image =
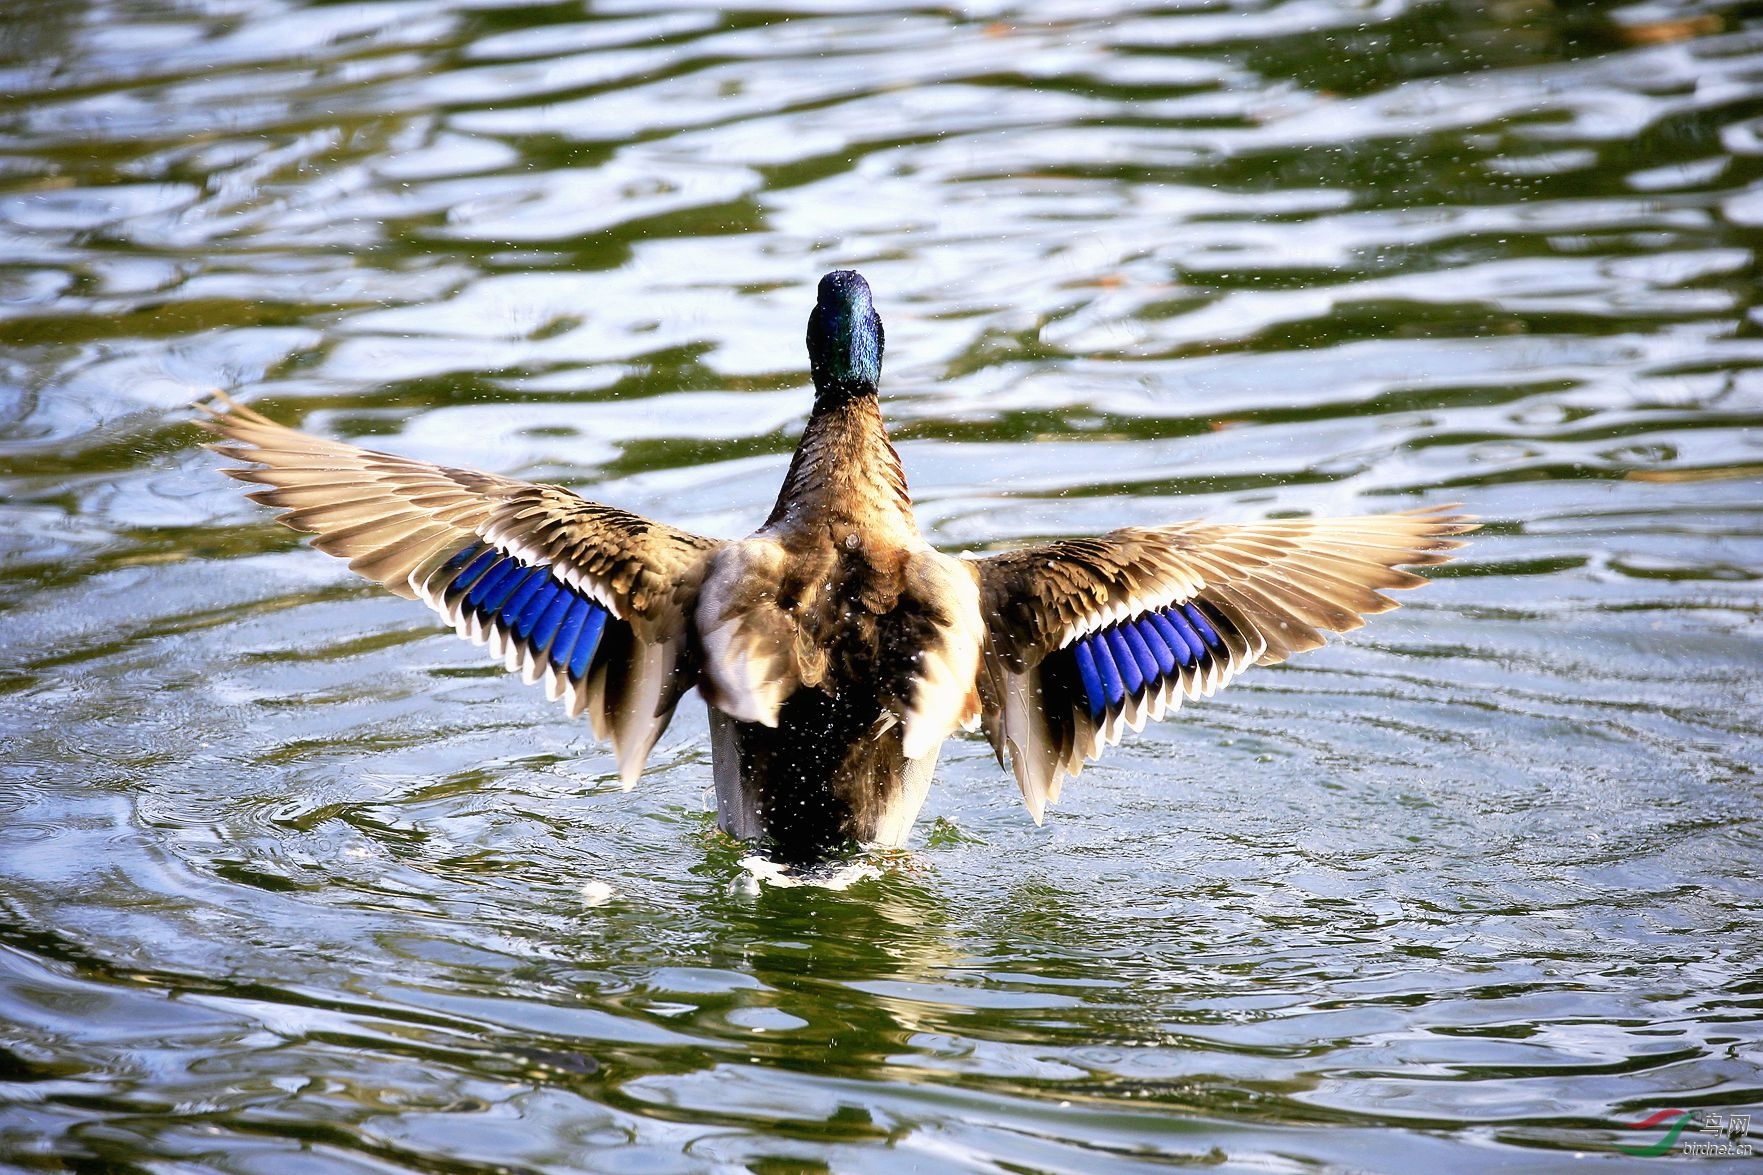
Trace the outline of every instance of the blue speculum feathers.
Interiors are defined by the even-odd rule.
[[[1122,706],[1127,698],[1151,693],[1184,672],[1192,672],[1210,662],[1228,660],[1228,648],[1213,624],[1197,604],[1189,602],[1151,611],[1088,634],[1072,643],[1070,663],[1091,719],[1100,719],[1110,708]],[[1049,670],[1057,672],[1058,661],[1049,661]]]
[[[870,290],[864,279],[853,270],[829,272],[820,282],[816,306],[808,320],[807,343],[815,386],[821,391],[873,390],[880,378],[884,341],[882,323],[874,308]]]
[[[541,657],[576,681],[582,681],[591,669],[611,618],[608,610],[556,576],[549,566],[530,564],[494,546],[474,543],[457,553],[442,569],[445,574],[461,568],[445,589],[448,599],[464,598],[463,609],[485,623],[496,621]]]

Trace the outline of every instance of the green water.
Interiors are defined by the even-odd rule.
[[[566,3],[45,0],[7,5],[0,36],[0,1169],[96,1172],[982,1172],[1554,1170],[1656,1164],[1615,1150],[1664,1137],[1623,1127],[1665,1107],[1728,1115],[1762,1103],[1763,326],[1763,18],[1742,4],[1332,3],[690,6]],[[286,422],[426,458],[565,484],[705,534],[740,535],[764,518],[809,402],[802,329],[820,273],[851,265],[867,274],[888,328],[885,404],[930,538],[949,551],[1189,517],[1352,512],[1458,500],[1490,522],[1461,560],[1362,631],[1153,727],[1083,774],[1038,829],[982,740],[951,742],[910,857],[846,890],[759,888],[715,829],[703,708],[687,703],[630,794],[588,733],[409,604],[358,583],[219,478],[183,405],[221,386]]]

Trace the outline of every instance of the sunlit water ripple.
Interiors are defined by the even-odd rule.
[[[1763,1102],[1758,766],[1763,765],[1763,353],[1756,258],[1763,226],[1763,23],[1741,4],[1374,3],[837,5],[689,6],[433,0],[348,4],[41,0],[11,6],[0,40],[0,1165],[96,1171],[1132,1171],[1199,1163],[1252,1170],[1555,1170],[1661,1134],[1622,1128],[1665,1106],[1726,1114]],[[870,277],[888,326],[887,408],[930,537],[950,551],[1182,517],[1344,512],[1460,500],[1490,521],[1461,562],[1362,631],[1145,732],[1078,779],[1039,829],[980,739],[951,743],[913,853],[845,890],[757,887],[713,825],[703,710],[685,706],[631,794],[588,734],[427,619],[302,546],[216,474],[183,406],[209,386],[233,389],[280,419],[426,458],[554,481],[709,534],[739,535],[765,515],[808,404],[800,330],[820,272],[852,264]]]

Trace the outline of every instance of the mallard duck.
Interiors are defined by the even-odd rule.
[[[1236,525],[1191,521],[1035,545],[984,557],[958,558],[936,551],[917,530],[902,466],[886,435],[878,399],[885,336],[866,281],[848,269],[825,275],[806,327],[814,406],[772,512],[755,534],[734,542],[703,537],[547,486],[368,450],[286,428],[220,394],[203,406],[219,452],[250,465],[224,472],[264,488],[249,494],[360,574],[431,608],[461,635],[481,645],[611,742],[623,785],[631,787],[682,697],[695,686],[708,708],[719,825],[735,837],[761,842],[779,863],[813,863],[854,842],[900,847],[924,803],[940,747],[956,730],[982,728],[1038,825],[1066,779],[1132,729],[1222,688],[1250,665],[1276,663],[1397,604],[1379,592],[1426,582],[1397,566],[1441,564],[1473,523],[1447,506],[1341,519],[1286,519]]]

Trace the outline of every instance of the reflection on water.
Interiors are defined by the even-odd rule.
[[[1763,24],[1740,4],[1336,3],[747,7],[439,2],[324,5],[233,0],[173,7],[94,1],[13,5],[0,37],[0,585],[0,1163],[116,1170],[1138,1170],[1193,1161],[1263,1169],[1556,1169],[1568,1153],[1606,1156],[1653,1109],[1741,1110],[1762,1097],[1756,1011],[1763,358],[1755,267],[1763,209]],[[1149,731],[1085,774],[1038,829],[982,741],[951,744],[913,854],[845,890],[756,888],[713,826],[705,721],[687,706],[628,795],[601,746],[402,601],[383,599],[276,527],[214,472],[182,405],[219,385],[300,426],[444,461],[562,482],[705,533],[740,534],[764,517],[808,402],[800,330],[820,272],[860,264],[890,328],[886,403],[929,535],[951,550],[1204,513],[1226,518],[1462,500],[1491,521],[1459,566],[1362,632]]]

